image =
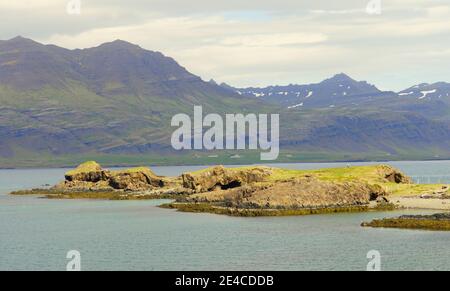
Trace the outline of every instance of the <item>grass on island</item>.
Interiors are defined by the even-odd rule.
[[[448,187],[450,185],[440,184],[404,184],[386,183],[381,185],[391,196],[404,196],[402,197],[408,196],[427,195],[427,194],[431,195],[435,193],[443,193],[450,196],[450,187],[448,190],[444,190],[444,187]]]
[[[93,172],[99,171],[101,168],[101,167],[97,162],[93,161],[88,161],[81,164],[75,169],[71,170],[66,173],[66,175],[75,175],[80,173]]]
[[[308,176],[312,176],[324,181],[342,182],[363,181],[373,184],[378,183],[387,183],[380,175],[378,170],[389,166],[381,165],[375,165],[373,166],[357,166],[351,167],[331,168],[312,170],[302,170],[288,169],[265,167],[273,170],[272,174],[267,180],[273,182],[278,181],[287,180],[299,177]],[[226,170],[233,170],[237,171],[242,170],[248,170],[256,168],[265,168],[262,166],[244,166],[246,167],[230,168]],[[212,169],[208,168],[192,172],[192,174],[202,174]]]
[[[450,220],[412,219],[390,218],[385,218],[387,219],[374,220],[371,222],[361,224],[363,227],[384,228],[414,229],[421,230],[447,231],[450,231]]]
[[[384,167],[389,167],[384,165],[375,165],[373,166],[359,166],[349,167],[331,168],[312,170],[299,170],[277,169],[271,177],[272,180],[282,180],[294,178],[303,175],[310,175],[320,180],[326,181],[339,182],[344,182],[361,181],[366,182],[370,184],[386,183],[386,180],[380,176],[379,171]]]
[[[149,175],[153,175],[156,176],[152,170],[148,167],[132,167],[134,168],[129,168],[121,170],[116,170],[110,171],[112,174],[125,173],[131,174],[136,173],[145,173]]]
[[[142,172],[151,171],[151,169],[147,167],[143,167],[144,166],[140,167],[137,167],[129,168],[117,171],[118,172],[133,173],[137,173]]]
[[[307,176],[311,176],[323,181],[336,182],[353,182],[358,181],[365,182],[372,185],[379,185],[391,196],[415,196],[420,195],[446,192],[446,194],[450,195],[450,187],[444,191],[443,188],[449,185],[439,184],[399,184],[387,181],[378,173],[386,165],[374,165],[372,166],[361,166],[323,169],[311,170],[296,170],[290,169],[272,168],[273,173],[268,179],[269,182],[274,182],[293,179],[293,178]],[[231,170],[246,170],[256,168],[255,166],[246,166],[248,167],[231,168]],[[209,168],[193,172],[193,174],[200,174],[212,169]]]

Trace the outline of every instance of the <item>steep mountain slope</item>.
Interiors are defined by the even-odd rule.
[[[285,137],[282,142],[284,148],[296,148],[304,150],[314,151],[317,147],[324,152],[343,153],[351,149],[351,154],[363,156],[368,153],[378,153],[388,159],[404,154],[414,154],[432,157],[437,157],[443,154],[450,145],[450,124],[431,120],[419,114],[407,112],[387,111],[382,109],[362,111],[358,109],[345,109],[337,111],[336,109],[316,109],[302,112],[289,111],[282,118],[286,123],[283,136]]]
[[[237,94],[233,94],[219,86],[203,81],[179,65],[171,58],[165,56],[160,53],[145,50],[137,46],[120,40],[104,44],[98,47],[73,51],[50,45],[43,45],[28,39],[19,37],[0,43],[0,85],[14,91],[37,94],[41,91],[58,90],[75,90],[79,98],[86,97],[78,91],[81,87],[90,93],[99,97],[106,97],[113,101],[115,96],[130,96],[129,103],[146,103],[155,101],[151,98],[169,98],[185,104],[190,104],[196,101],[200,102],[206,99],[211,102],[222,102],[223,96],[239,99]],[[30,101],[26,96],[13,101],[17,103]],[[62,98],[58,101],[71,103],[71,101]]]
[[[192,113],[194,105],[204,105],[205,112],[247,111],[265,107],[256,100],[247,100],[219,86],[203,81],[180,66],[172,59],[158,53],[145,50],[124,41],[117,41],[94,48],[72,51],[50,45],[43,45],[28,39],[19,37],[0,43],[0,157],[9,158],[35,153],[54,155],[88,153],[94,152],[135,154],[161,150],[170,150],[170,120],[173,115],[179,113]]]
[[[0,43],[0,83],[11,87],[15,89],[25,90],[40,89],[46,86],[59,87],[63,87],[66,78],[70,78],[74,80],[79,80],[84,78],[72,68],[72,62],[66,59],[61,54],[55,54],[47,47],[34,41],[20,37],[17,37],[8,41],[4,41]]]

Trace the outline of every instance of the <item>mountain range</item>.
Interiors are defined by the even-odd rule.
[[[356,81],[342,73],[316,84],[302,85],[274,86],[263,88],[235,88],[230,85],[204,81],[181,66],[172,58],[121,40],[106,43],[94,48],[70,50],[53,45],[45,45],[23,37],[0,41],[0,167],[72,165],[88,158],[96,159],[104,163],[117,165],[143,163],[168,164],[179,163],[240,163],[256,161],[257,153],[247,152],[239,154],[241,159],[237,160],[234,152],[176,152],[170,146],[170,136],[174,129],[170,125],[171,116],[178,113],[192,114],[194,105],[202,105],[206,113],[280,113],[281,161],[308,161],[394,159],[433,159],[450,157],[450,83],[422,84],[397,92],[385,92],[364,81]]]
[[[260,88],[251,87],[247,88],[234,88],[226,84],[222,84],[223,87],[233,91],[243,96],[251,98],[256,98],[291,109],[299,107],[308,108],[341,107],[351,107],[355,108],[375,105],[384,108],[388,107],[392,109],[396,109],[418,107],[413,111],[421,112],[420,107],[426,107],[432,104],[438,105],[446,102],[446,108],[450,100],[450,83],[443,82],[432,84],[423,83],[404,90],[399,92],[385,91],[381,91],[374,85],[370,84],[365,81],[356,81],[344,73],[340,73],[317,84],[301,85],[271,86]]]

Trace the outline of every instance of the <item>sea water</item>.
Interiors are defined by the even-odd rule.
[[[359,226],[363,221],[408,213],[433,213],[433,211],[400,211],[380,213],[361,213],[318,215],[291,217],[244,218],[205,214],[183,213],[156,207],[169,200],[137,201],[60,200],[43,199],[35,196],[8,196],[9,191],[55,184],[62,179],[66,169],[33,169],[29,170],[0,170],[0,270],[65,270],[69,260],[65,257],[70,250],[77,250],[81,255],[81,270],[366,270],[368,262],[367,252],[375,250],[381,253],[381,270],[450,270],[450,232],[363,228]],[[433,182],[450,183],[450,161],[433,162],[400,162],[390,163],[423,182]],[[162,175],[177,175],[186,171],[196,170],[203,167],[152,167],[156,173]],[[275,166],[298,169],[308,169],[344,166],[348,164],[284,164]]]

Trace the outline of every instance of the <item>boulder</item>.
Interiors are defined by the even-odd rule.
[[[379,168],[380,175],[385,179],[390,182],[400,184],[413,184],[413,182],[411,178],[407,176],[403,173],[395,168],[387,165],[380,165]]]
[[[155,175],[149,168],[141,167],[139,168],[134,168],[121,171],[117,171],[111,172],[111,175],[109,179],[109,185],[115,189],[127,190],[132,191],[137,191],[148,190],[157,187],[164,187],[165,185],[164,179]]]
[[[225,190],[240,187],[247,184],[264,181],[272,172],[270,168],[260,167],[241,169],[227,169],[222,166],[218,166],[197,172],[191,173],[186,173],[182,175],[183,186],[186,188],[191,189],[198,193],[222,189],[220,190]]]
[[[79,181],[67,181],[67,180],[58,184],[51,188],[52,190],[56,190],[66,192],[85,192],[92,191],[107,192],[115,190],[110,186],[108,181],[91,182]]]
[[[54,187],[54,189],[72,191],[107,191],[116,190],[139,191],[144,191],[155,188],[180,186],[180,182],[173,179],[159,177],[152,172],[149,168],[141,167],[118,171],[111,171],[105,170],[97,163],[92,161],[81,164],[75,169],[66,173],[65,176],[65,180]]]

